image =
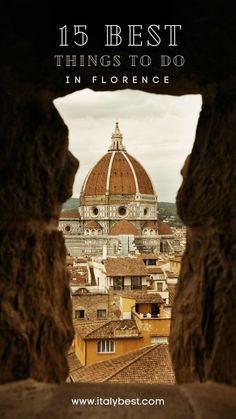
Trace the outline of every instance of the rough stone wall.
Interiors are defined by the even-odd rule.
[[[69,8],[66,20],[65,9],[60,9],[64,16],[56,19],[58,3],[41,1],[37,8],[37,16],[42,22],[36,24],[35,3],[26,1],[25,22],[22,18],[23,4],[3,3],[4,30],[0,37],[1,49],[0,90],[1,97],[0,130],[0,235],[0,375],[2,382],[31,377],[37,380],[62,381],[67,375],[65,354],[73,335],[68,279],[65,269],[65,250],[62,235],[55,230],[61,205],[71,194],[74,174],[78,164],[68,151],[67,129],[51,103],[54,98],[81,89],[80,85],[65,86],[66,67],[58,72],[52,64],[52,55],[61,53],[56,36],[62,21],[74,22],[76,14],[81,18],[81,9]],[[235,384],[236,380],[235,348],[236,340],[234,320],[236,303],[235,280],[235,159],[236,153],[235,70],[236,66],[235,45],[235,16],[230,9],[218,3],[201,5],[197,2],[188,8],[180,1],[167,10],[168,14],[163,14],[162,5],[158,6],[157,24],[173,21],[184,23],[181,46],[175,50],[175,54],[182,53],[187,57],[185,69],[171,68],[170,75],[175,82],[165,87],[151,85],[141,86],[143,90],[155,93],[179,95],[197,93],[203,93],[203,107],[196,136],[196,140],[177,201],[179,214],[189,229],[187,248],[184,258],[174,307],[171,337],[171,351],[178,382],[210,379]],[[93,53],[106,53],[97,35],[101,30],[101,22],[98,18],[95,27],[90,19],[90,38],[94,47]],[[129,48],[123,45],[112,52],[123,55],[125,73],[132,76],[128,61]],[[160,69],[155,57],[167,52],[161,48],[151,52],[154,64],[151,71],[162,75],[167,69]],[[87,87],[94,69],[82,68],[81,72]],[[98,76],[111,74],[109,69],[98,69]],[[121,69],[112,69],[112,74],[121,75]],[[97,86],[93,88],[107,90],[107,85]],[[151,50],[143,48],[142,54],[149,54]],[[120,83],[111,88],[125,88]],[[141,54],[138,47],[131,52]],[[137,76],[143,70],[137,69]],[[85,54],[90,50],[82,49]]]
[[[235,255],[236,247],[235,231],[236,173],[236,143],[235,139],[236,125],[235,84],[227,84],[219,88],[212,89],[203,95],[203,106],[198,125],[195,144],[191,155],[186,162],[183,172],[184,180],[177,197],[178,212],[184,222],[189,226],[187,237],[187,247],[182,263],[182,267],[173,308],[173,316],[170,341],[172,357],[178,382],[184,382],[198,380],[203,381],[212,380],[236,385],[236,345],[234,320],[236,316],[236,259]]]
[[[66,379],[68,371],[65,355],[73,338],[73,331],[68,276],[65,266],[66,253],[62,233],[57,230],[57,222],[62,204],[71,194],[74,175],[78,165],[77,161],[68,151],[68,131],[57,111],[49,101],[30,98],[1,95],[2,108],[0,129],[1,133],[0,153],[1,157],[0,166],[0,299],[0,380],[2,383],[30,377],[37,380],[58,382]]]
[[[86,295],[74,296],[72,297],[73,313],[73,317],[75,317],[75,310],[80,308],[85,310],[85,319],[88,320],[98,320],[97,315],[97,310],[105,309],[107,313],[106,319],[110,319],[109,312],[109,298],[108,294],[99,295],[97,294],[95,295]]]

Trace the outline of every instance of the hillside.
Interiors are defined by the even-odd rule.
[[[66,201],[63,205],[62,212],[76,212],[74,211],[78,210],[79,202],[79,198],[70,198],[70,199]]]

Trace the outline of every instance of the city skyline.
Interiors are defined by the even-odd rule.
[[[151,177],[158,196],[158,201],[174,202],[177,191],[181,183],[180,170],[187,155],[191,152],[201,105],[201,95],[190,95],[178,97],[163,95],[157,95],[136,91],[127,90],[111,92],[95,92],[85,89],[54,101],[55,105],[69,129],[69,147],[71,151],[80,161],[80,166],[76,175],[73,190],[73,197],[79,197],[81,187],[87,173],[106,152],[111,142],[111,135],[114,130],[116,120],[118,120],[123,137],[123,142],[128,152],[140,162]]]

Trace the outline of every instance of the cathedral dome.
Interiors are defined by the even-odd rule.
[[[110,195],[156,195],[151,181],[147,173],[140,163],[133,157],[127,153],[122,141],[123,137],[119,129],[118,123],[117,121],[114,133],[112,135],[112,143],[107,152],[98,162],[87,175],[81,190],[81,196],[85,197],[89,196]]]
[[[124,234],[127,235],[132,235],[136,236],[139,235],[138,229],[134,226],[134,224],[126,220],[119,220],[121,221],[117,221],[111,228],[110,233],[112,235],[120,235]]]

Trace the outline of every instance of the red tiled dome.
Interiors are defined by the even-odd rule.
[[[152,229],[156,230],[158,229],[157,222],[158,221],[150,221],[152,220],[145,222],[142,228],[145,229]]]
[[[109,194],[110,195],[132,195],[139,194],[156,195],[150,179],[144,168],[142,166],[137,160],[127,153],[122,143],[122,135],[119,130],[118,123],[112,137],[112,145],[109,149],[108,153],[103,156],[89,173],[86,178],[82,187],[81,194],[84,196],[93,196]]]
[[[135,235],[135,236],[139,235],[138,229],[136,228],[134,224],[126,220],[122,220],[118,221],[112,226],[110,231],[110,235],[117,235],[128,234]]]
[[[159,235],[172,235],[173,233],[169,225],[165,222],[159,221],[158,224],[158,231]]]
[[[84,227],[87,229],[102,229],[102,226],[95,220],[90,220],[92,221],[88,221],[85,225]]]

